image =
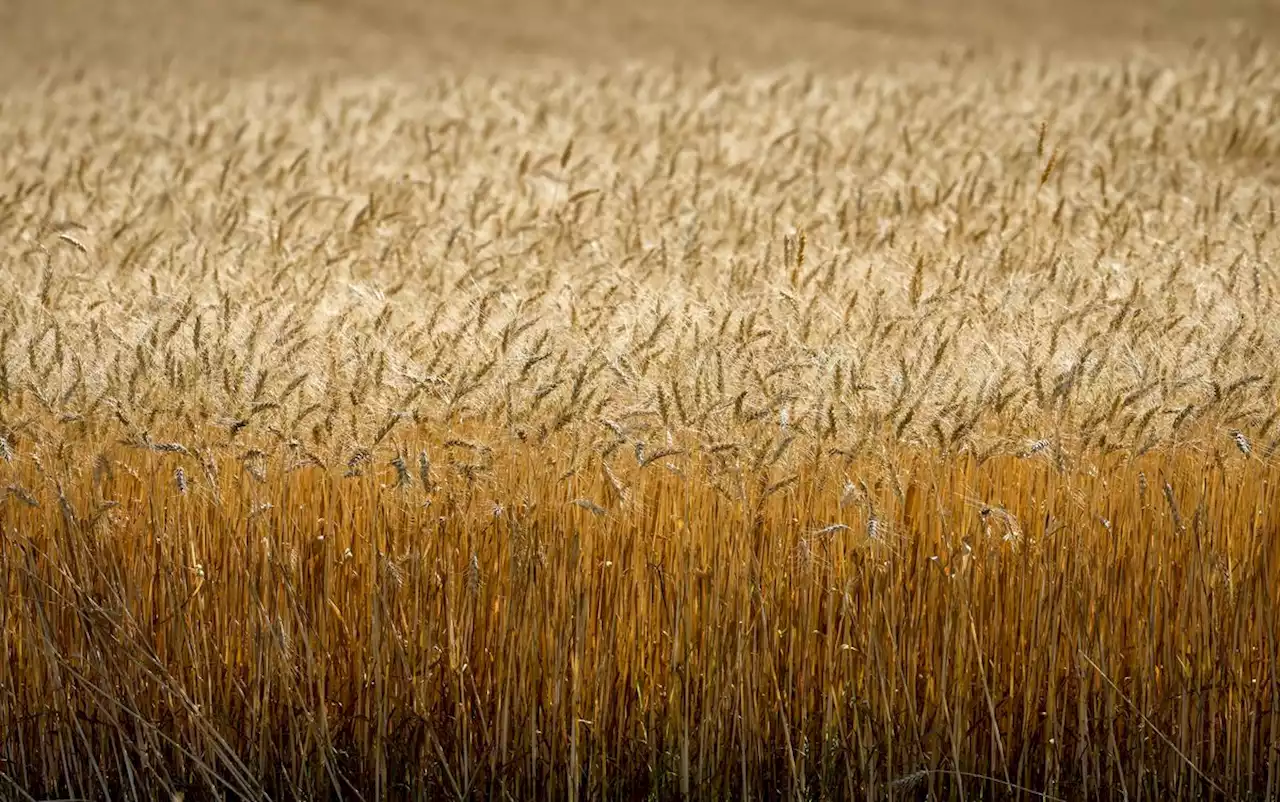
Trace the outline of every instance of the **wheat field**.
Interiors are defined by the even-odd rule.
[[[8,72],[0,101],[0,617],[0,799],[1280,799],[1280,302],[1280,56],[1264,14],[1252,30],[1145,46],[1057,47],[1016,14],[988,16],[932,51],[947,19],[898,12],[923,30],[838,57],[863,32],[817,27],[812,52],[787,50],[785,19],[772,39],[737,11],[692,19],[673,59],[647,51],[642,29],[616,59],[576,53],[532,5],[496,37],[498,6],[434,35],[480,57],[414,66],[387,30],[418,24],[374,0],[351,6],[343,63],[300,53],[339,51],[308,6],[289,27],[232,29],[205,42],[162,14],[152,36],[119,4],[121,39],[83,37],[19,7],[13,53],[49,53]],[[602,53],[628,24],[600,9],[582,14]],[[1083,37],[1087,11],[1049,26]],[[1099,15],[1117,38],[1129,23]]]

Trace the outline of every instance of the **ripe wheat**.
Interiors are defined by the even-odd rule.
[[[396,80],[308,79],[131,85],[81,75],[6,94],[0,121],[0,243],[9,262],[0,331],[0,782],[32,795],[143,800],[185,792],[240,799],[325,796],[551,798],[784,797],[1273,798],[1280,792],[1280,598],[1277,325],[1280,64],[1269,50],[1221,44],[1184,61],[955,61],[853,76],[643,68]]]

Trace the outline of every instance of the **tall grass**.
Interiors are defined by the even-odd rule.
[[[1173,454],[1099,460],[1096,470],[1061,472],[1046,461],[897,453],[899,496],[876,460],[807,461],[783,481],[751,483],[737,499],[700,477],[713,460],[701,453],[642,468],[630,460],[612,471],[641,505],[575,504],[610,493],[598,461],[557,482],[570,463],[538,449],[513,449],[490,465],[491,488],[394,488],[389,471],[346,480],[311,466],[260,485],[224,461],[218,486],[183,495],[172,480],[171,458],[127,453],[100,493],[121,502],[104,513],[87,482],[7,514],[5,611],[10,658],[5,677],[10,778],[32,789],[59,777],[69,794],[110,797],[194,781],[248,797],[270,792],[309,797],[358,788],[379,797],[413,788],[442,795],[632,797],[649,791],[720,796],[886,795],[915,782],[937,793],[1000,794],[1019,787],[1065,798],[1117,794],[1266,796],[1275,792],[1276,470],[1234,459],[1200,476],[1201,461]],[[842,506],[841,470],[876,482]],[[1140,475],[1174,477],[1170,502],[1159,492],[1140,493]],[[32,487],[40,481],[30,467],[17,477]]]
[[[1276,420],[1275,219],[1280,129],[1269,109],[1280,74],[1266,49],[1225,45],[1173,63],[957,62],[849,78],[791,72],[730,78],[708,70],[434,77],[417,84],[307,80],[137,87],[76,77],[6,96],[0,122],[0,239],[13,266],[0,317],[0,784],[17,798],[800,798],[1275,798],[1280,791]]]

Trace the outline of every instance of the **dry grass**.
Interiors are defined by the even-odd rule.
[[[1265,48],[1230,42],[1177,62],[955,61],[845,77],[798,72],[728,75],[705,69],[441,76],[410,83],[287,76],[214,85],[63,77],[4,96],[0,117],[0,238],[11,278],[0,314],[0,639],[0,779],[17,798],[297,797],[712,798],[1271,798],[1280,793],[1277,506],[1277,297],[1280,60]]]

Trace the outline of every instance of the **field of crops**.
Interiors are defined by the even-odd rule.
[[[47,68],[0,90],[0,791],[2,799],[1280,799],[1280,237],[1280,49],[1239,35],[1180,50],[1118,50],[1111,56],[963,50],[882,68],[728,67],[712,58],[418,71],[279,69],[244,75]]]

